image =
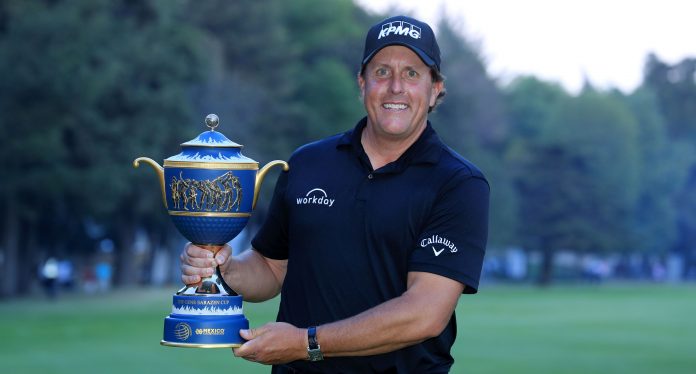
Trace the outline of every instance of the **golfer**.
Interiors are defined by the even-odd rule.
[[[193,285],[219,268],[225,282],[248,301],[262,301],[282,295],[276,322],[239,332],[246,342],[234,351],[235,356],[273,366],[272,373],[448,373],[454,361],[450,351],[456,336],[455,308],[461,294],[476,294],[487,240],[489,186],[481,170],[444,144],[427,118],[445,94],[439,48],[431,27],[410,17],[398,16],[383,20],[369,29],[357,81],[367,115],[348,131],[298,148],[289,159],[289,171],[279,176],[267,218],[252,241],[252,249],[233,257],[227,245],[216,256],[189,243],[182,254],[182,281]]]

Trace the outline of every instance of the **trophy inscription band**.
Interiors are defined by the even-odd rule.
[[[239,336],[239,330],[248,328],[248,321],[243,314],[241,296],[189,296],[173,295],[172,313],[164,321],[164,336],[160,343],[166,346],[200,348],[220,348],[239,347],[243,342]]]
[[[134,160],[133,165],[136,169],[141,161],[147,164],[157,173],[164,205],[175,226],[191,243],[215,253],[239,234],[245,227],[257,202],[261,184],[269,169],[279,165],[287,172],[288,164],[280,160],[271,161],[259,170],[259,163],[241,154],[241,145],[231,141],[215,130],[219,123],[219,118],[211,113],[204,121],[210,130],[187,142],[181,144],[182,152],[163,161],[164,168],[151,158],[141,157]],[[165,318],[162,345],[175,347],[196,348],[220,348],[239,347],[244,341],[239,334],[239,329],[248,329],[249,323],[243,313],[242,305],[243,299],[225,284],[217,268],[217,273],[203,280],[197,285],[187,285],[176,293],[173,297],[171,314]]]

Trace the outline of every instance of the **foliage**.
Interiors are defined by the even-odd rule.
[[[690,260],[696,263],[696,248],[693,244],[696,240],[696,182],[696,58],[687,58],[673,65],[662,62],[657,56],[652,54],[648,56],[645,66],[644,86],[654,94],[660,111],[666,121],[666,126],[669,136],[676,169],[666,168],[679,175],[684,175],[671,181],[678,189],[674,203],[678,208],[676,213],[677,217],[678,237],[673,250],[684,254]]]
[[[662,113],[665,117],[671,133],[676,136],[696,136],[696,58],[687,58],[671,66],[663,62],[654,54],[649,54],[645,64],[645,85],[651,88],[656,96]]]
[[[117,259],[131,259],[136,231],[146,229],[154,246],[166,246],[169,238],[178,237],[161,208],[158,184],[150,171],[131,169],[133,158],[145,155],[160,160],[177,152],[180,144],[201,132],[203,116],[214,111],[221,116],[221,128],[231,139],[247,146],[245,153],[262,163],[275,158],[285,159],[301,144],[351,128],[364,114],[356,82],[366,29],[384,15],[370,15],[349,0],[322,1],[128,0],[12,0],[0,2],[0,135],[5,141],[0,149],[0,200],[1,296],[18,292],[19,274],[31,272],[44,255],[93,256],[97,242],[108,237],[116,242]],[[452,19],[443,18],[437,27],[448,94],[430,119],[445,142],[483,169],[491,184],[490,247],[523,246],[532,250],[541,249],[550,256],[560,248],[585,251],[664,254],[669,249],[695,256],[692,242],[696,242],[696,114],[695,62],[692,57],[671,66],[650,55],[645,64],[645,85],[631,94],[594,90],[589,82],[583,92],[573,96],[554,83],[523,76],[504,86],[489,75],[477,44],[463,34]],[[121,283],[133,282],[137,270],[133,262],[119,262]],[[262,188],[266,196],[272,189],[272,182]]]
[[[673,141],[669,139],[668,129],[659,109],[654,96],[649,90],[642,88],[623,98],[636,117],[639,131],[639,190],[632,225],[634,240],[634,249],[646,253],[664,253],[674,246],[678,238],[677,203],[675,198],[685,184],[689,164],[693,162],[693,157],[687,144],[682,141]]]
[[[466,39],[457,32],[453,21],[446,18],[438,24],[438,43],[442,52],[442,71],[446,78],[445,85],[447,92],[442,104],[436,108],[430,117],[434,127],[444,142],[483,170],[491,186],[491,204],[489,243],[493,246],[502,246],[515,240],[513,233],[516,223],[516,196],[512,187],[510,175],[505,171],[502,149],[507,132],[508,121],[504,112],[504,99],[494,80],[489,77],[479,52],[474,43]]]
[[[516,124],[508,155],[516,173],[515,181],[520,195],[520,213],[525,222],[519,229],[520,242],[528,248],[540,249],[546,255],[541,280],[547,282],[554,251],[564,249],[597,252],[625,252],[653,244],[650,250],[659,251],[670,237],[660,236],[661,243],[644,241],[646,234],[674,226],[669,221],[668,203],[673,197],[668,189],[660,189],[659,181],[646,171],[656,162],[662,163],[668,157],[661,134],[662,125],[656,112],[650,110],[649,97],[642,100],[639,94],[628,99],[617,93],[596,91],[589,86],[577,96],[568,95],[556,86],[531,78],[521,78],[508,87],[509,111]],[[660,223],[652,223],[656,216],[667,220]]]
[[[187,132],[181,125],[191,121],[191,109],[186,99],[191,83],[202,76],[196,30],[179,24],[183,3],[159,2],[99,1],[54,2],[32,1],[7,3],[7,21],[0,37],[0,66],[6,77],[2,82],[0,106],[3,134],[13,141],[0,151],[4,172],[3,197],[19,202],[16,218],[29,230],[5,235],[29,235],[38,227],[42,233],[42,240],[72,252],[92,250],[91,238],[83,231],[83,222],[93,218],[114,234],[133,224],[135,218],[149,216],[149,221],[161,226],[157,192],[155,188],[133,188],[146,185],[152,177],[134,172],[128,165],[142,152],[158,158]],[[132,243],[128,237],[118,246],[128,248]]]

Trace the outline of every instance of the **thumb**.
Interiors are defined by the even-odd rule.
[[[253,339],[261,335],[261,333],[260,329],[241,329],[239,332],[240,336],[244,339],[248,341]]]
[[[221,250],[217,252],[216,257],[215,255],[215,260],[218,265],[221,265],[225,263],[230,255],[231,255],[232,249],[228,244],[225,244]]]

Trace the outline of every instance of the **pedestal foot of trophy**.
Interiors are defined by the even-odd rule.
[[[216,269],[216,274],[202,280],[200,284],[182,287],[173,297],[172,313],[165,318],[163,338],[160,343],[166,346],[200,348],[221,348],[238,347],[245,342],[239,334],[239,329],[249,329],[249,323],[243,314],[242,303],[242,296],[238,295],[226,285],[219,273],[219,269]]]
[[[249,328],[249,322],[242,313],[242,296],[183,296],[175,295],[173,299],[173,312],[164,321],[164,331],[163,338],[160,343],[166,346],[200,348],[231,348],[241,346],[245,341],[239,334],[239,330]],[[205,308],[199,308],[207,303],[212,306]],[[225,308],[220,308],[211,305],[221,305]],[[219,314],[224,310],[228,314]],[[200,305],[199,301],[205,303]]]

